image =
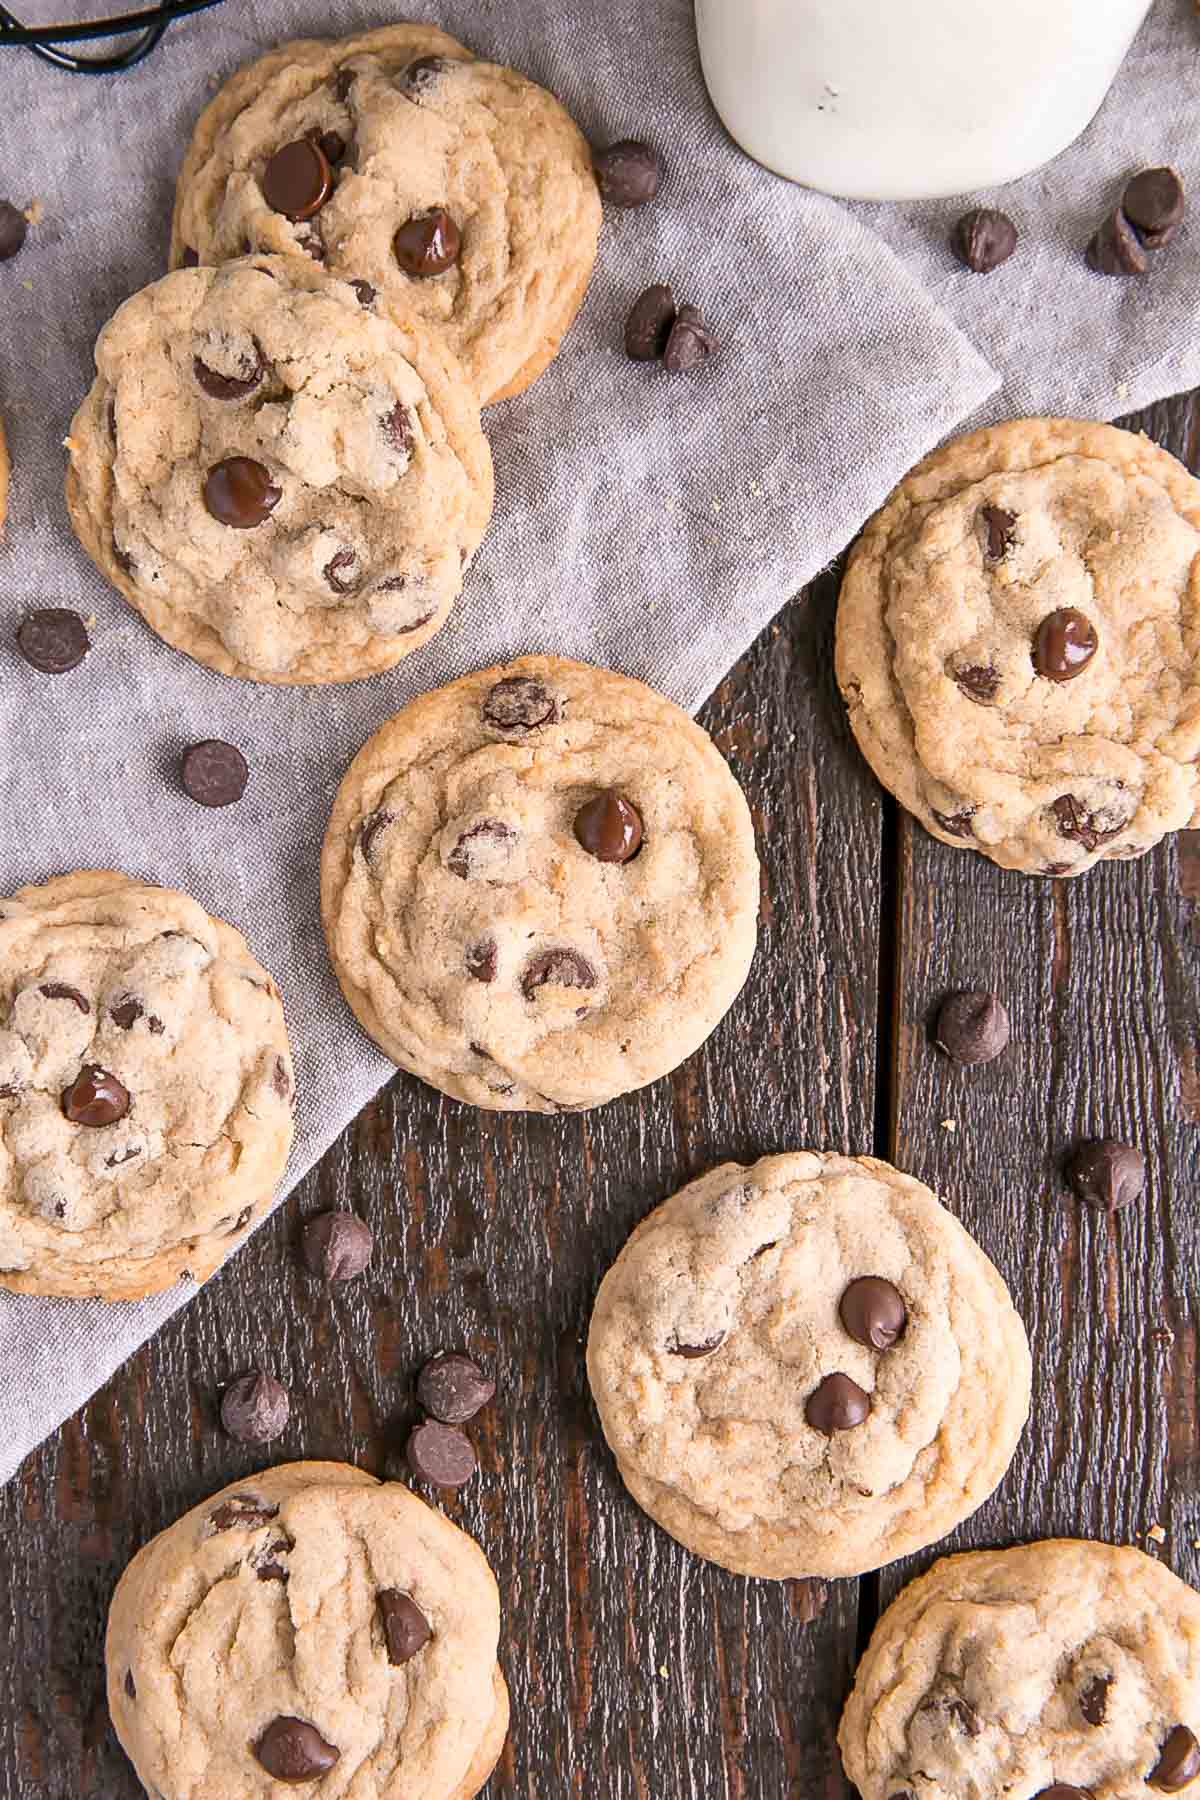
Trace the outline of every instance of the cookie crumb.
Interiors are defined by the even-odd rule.
[[[660,1665],[658,1672],[663,1679],[667,1679],[669,1675],[669,1671],[667,1665]]]
[[[1155,1543],[1160,1545],[1166,1541],[1167,1532],[1160,1524],[1156,1523],[1150,1527],[1146,1533],[1147,1538]]]
[[[24,211],[24,216],[29,225],[36,226],[40,224],[44,216],[44,208],[41,200],[35,197]]]
[[[956,1132],[958,1127],[956,1120],[948,1118],[941,1121],[941,1128],[945,1131],[952,1133]]]

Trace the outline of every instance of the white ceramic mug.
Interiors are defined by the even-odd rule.
[[[731,135],[755,160],[799,182],[842,197],[912,200],[957,194],[1010,181],[1051,160],[1076,138],[1097,111],[1150,5],[1150,0],[695,0],[702,66],[712,100]]]

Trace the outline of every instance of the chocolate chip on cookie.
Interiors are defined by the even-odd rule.
[[[272,156],[263,174],[262,189],[269,206],[294,222],[305,221],[314,216],[329,198],[333,185],[333,176],[329,161],[320,143],[304,138],[285,145]]]
[[[24,659],[39,672],[50,674],[63,674],[79,665],[90,648],[87,630],[80,615],[71,609],[59,608],[36,609],[25,616],[17,630],[17,645]]]
[[[136,1700],[137,1696],[136,1683],[131,1669],[127,1669],[124,1681],[124,1687],[126,1695],[132,1700]]]
[[[340,1759],[340,1751],[326,1740],[313,1724],[297,1717],[280,1715],[272,1721],[253,1746],[255,1757],[270,1776],[287,1783],[310,1782],[327,1773]]]
[[[1003,1052],[1010,1039],[1010,1021],[1004,1004],[995,994],[985,991],[963,991],[948,996],[940,1007],[935,1028],[935,1042],[953,1061],[966,1065],[978,1065],[992,1060]]]
[[[276,1437],[286,1428],[290,1417],[290,1400],[287,1390],[275,1378],[261,1370],[251,1370],[231,1383],[223,1395],[220,1410],[221,1421],[227,1433],[240,1442],[251,1443],[267,1442]]]
[[[1185,194],[1182,180],[1177,171],[1168,166],[1142,170],[1128,182],[1122,196],[1121,209],[1147,249],[1158,249],[1169,243],[1183,219],[1185,208]]]
[[[204,740],[191,746],[184,752],[180,766],[181,781],[187,795],[199,804],[212,809],[234,804],[242,798],[249,778],[248,764],[238,747],[220,740]]]
[[[1058,797],[1051,805],[1050,811],[1060,836],[1080,843],[1088,852],[1093,851],[1101,844],[1118,836],[1128,822],[1127,817],[1119,816],[1110,810],[1091,810],[1072,793]]]
[[[411,1661],[430,1640],[432,1631],[427,1618],[410,1596],[400,1590],[392,1588],[380,1590],[377,1595],[377,1608],[387,1650],[389,1664],[401,1667]]]
[[[707,324],[700,309],[693,305],[685,304],[680,306],[669,332],[662,356],[663,365],[669,373],[691,372],[707,360],[717,347],[716,337]]]
[[[371,814],[360,827],[358,838],[358,847],[365,860],[370,862],[373,849],[378,838],[394,821],[396,815],[384,809],[379,809]]]
[[[1102,1676],[1094,1676],[1079,1695],[1079,1710],[1088,1724],[1097,1727],[1106,1723],[1108,1697],[1112,1682],[1110,1677]]]
[[[267,520],[282,497],[282,488],[273,482],[267,467],[255,460],[241,455],[221,460],[210,469],[203,484],[204,503],[211,516],[230,528],[244,530],[256,528]]]
[[[974,208],[962,215],[956,223],[951,235],[950,246],[957,260],[972,272],[988,274],[1001,266],[1015,252],[1019,232],[1010,217],[1001,211],[990,208]]]
[[[713,1337],[697,1343],[682,1342],[677,1340],[670,1346],[670,1354],[688,1360],[698,1360],[706,1358],[716,1352],[725,1341],[727,1333],[719,1330]]]
[[[367,308],[372,306],[377,297],[377,290],[371,283],[361,279],[354,279],[350,283],[362,307]]]
[[[476,1455],[469,1439],[461,1430],[428,1418],[414,1429],[407,1440],[406,1455],[409,1466],[418,1478],[440,1488],[457,1489],[471,1479],[478,1467]]]
[[[968,839],[974,836],[974,829],[973,825],[974,809],[968,809],[955,813],[943,813],[931,807],[931,815],[937,825],[949,836],[962,839]]]
[[[658,156],[651,146],[641,140],[623,139],[596,153],[593,160],[598,183],[603,199],[609,204],[622,209],[636,208],[649,202],[657,196],[661,185],[661,166]]]
[[[414,424],[410,411],[402,402],[398,402],[381,417],[381,429],[386,443],[400,455],[406,458],[410,456],[414,442]]]
[[[543,682],[534,677],[512,676],[503,679],[492,687],[482,706],[483,722],[504,737],[520,739],[530,732],[557,721],[559,717],[559,703]]]
[[[981,508],[979,518],[985,555],[988,561],[999,562],[1007,557],[1015,541],[1016,515],[1007,509],[988,504]]]
[[[246,397],[260,386],[267,371],[267,365],[260,345],[252,337],[246,346],[236,347],[226,357],[233,369],[233,373],[213,367],[198,354],[193,357],[193,373],[198,384],[209,397],[224,401],[235,401]]]
[[[421,1371],[417,1383],[417,1398],[427,1413],[440,1422],[451,1425],[460,1425],[472,1419],[495,1396],[496,1384],[472,1359],[461,1353],[441,1352],[430,1360]]]
[[[216,1507],[209,1516],[209,1524],[213,1532],[222,1532],[233,1529],[256,1531],[278,1515],[279,1508],[254,1495],[246,1494],[236,1494],[229,1497]]]
[[[805,1406],[805,1418],[811,1427],[826,1436],[832,1436],[835,1432],[852,1429],[862,1424],[871,1413],[871,1396],[849,1376],[841,1372],[828,1374],[809,1397]]]
[[[91,1010],[90,1003],[79,990],[68,984],[56,982],[42,983],[38,991],[46,998],[66,1000],[75,1005],[82,1014],[89,1014]]]
[[[1000,683],[1000,672],[991,664],[966,664],[952,667],[950,671],[953,679],[967,698],[980,705],[990,704],[997,694]]]
[[[1091,1205],[1109,1211],[1121,1209],[1136,1202],[1144,1191],[1146,1179],[1145,1158],[1136,1147],[1110,1138],[1094,1138],[1083,1141],[1074,1148],[1067,1161],[1066,1172],[1069,1183],[1079,1198]]]
[[[1147,1779],[1148,1785],[1166,1793],[1176,1793],[1185,1788],[1200,1775],[1200,1742],[1190,1728],[1181,1724],[1172,1729],[1162,1746],[1157,1764]]]
[[[401,72],[396,81],[397,88],[408,98],[418,102],[422,96],[428,94],[447,70],[453,66],[451,59],[437,54],[421,57],[408,64]]]
[[[90,1128],[101,1128],[118,1122],[128,1114],[131,1101],[129,1092],[116,1076],[96,1065],[87,1065],[61,1095],[61,1110],[71,1122]]]
[[[653,284],[645,289],[634,303],[627,317],[624,330],[624,344],[627,355],[634,361],[655,361],[664,354],[677,314],[677,307],[670,287],[663,284]]]
[[[482,938],[468,948],[465,955],[465,965],[468,973],[475,979],[484,983],[490,983],[495,980],[498,967],[498,947],[494,938]]]
[[[1056,1783],[1051,1786],[1040,1791],[1039,1795],[1035,1796],[1035,1800],[1094,1800],[1092,1792],[1069,1784]]]
[[[542,987],[592,989],[596,987],[598,978],[595,969],[581,953],[565,947],[557,947],[541,953],[530,960],[521,978],[521,989],[526,999],[532,1001]]]
[[[305,1264],[312,1273],[330,1283],[342,1283],[363,1273],[371,1260],[374,1244],[373,1235],[368,1225],[355,1214],[344,1210],[332,1210],[315,1215],[305,1223],[302,1235],[302,1253]]]
[[[332,591],[340,595],[352,594],[358,587],[361,575],[361,562],[357,552],[348,546],[337,551],[322,570],[323,577]]]
[[[897,1288],[889,1281],[881,1277],[868,1276],[857,1278],[846,1288],[839,1303],[839,1317],[848,1334],[857,1342],[881,1352],[889,1349],[903,1337],[908,1317],[906,1305]]]
[[[441,275],[455,265],[461,253],[462,235],[457,223],[445,208],[437,207],[411,217],[394,233],[393,248],[397,263],[406,275],[420,279]]]
[[[614,788],[601,793],[585,804],[575,816],[574,834],[581,847],[599,861],[623,864],[633,859],[641,848],[643,837],[643,825],[640,813],[625,796]]]
[[[1094,626],[1087,616],[1076,608],[1062,608],[1049,613],[1039,623],[1033,641],[1033,661],[1038,674],[1059,683],[1074,679],[1090,662],[1098,649],[1098,637]]]
[[[520,834],[503,820],[488,817],[475,822],[459,835],[445,858],[445,866],[450,873],[465,880],[477,877],[488,879],[496,873],[512,849],[520,840]]]

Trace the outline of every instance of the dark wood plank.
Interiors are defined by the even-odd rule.
[[[214,1429],[214,1395],[244,1365],[262,1359],[293,1387],[295,1416],[272,1461],[307,1455],[352,1459],[378,1472],[405,1432],[413,1371],[433,1348],[462,1343],[497,1368],[502,1394],[477,1431],[485,1475],[447,1510],[481,1538],[498,1572],[506,1612],[503,1658],[515,1701],[512,1738],[489,1794],[596,1800],[748,1800],[765,1794],[836,1800],[846,1792],[832,1741],[855,1653],[858,1584],[750,1584],[686,1555],[627,1500],[599,1434],[584,1380],[583,1347],[594,1288],[633,1224],[659,1199],[715,1161],[810,1143],[869,1149],[873,1130],[881,798],[849,742],[829,672],[833,584],[827,580],[763,636],[704,713],[750,796],[765,862],[761,947],[745,996],[705,1049],[669,1081],[590,1115],[549,1119],[475,1114],[402,1077],[362,1116],[293,1199],[219,1276],[0,1492],[0,1526],[10,1553],[0,1561],[0,1790],[8,1800],[133,1800],[139,1789],[107,1726],[101,1679],[102,1619],[118,1572],[137,1545],[209,1491],[261,1463]],[[332,1297],[296,1270],[288,1249],[301,1215],[333,1202],[359,1208],[379,1235],[370,1276]]]
[[[1200,1230],[1197,1226],[1200,1010],[1194,902],[1200,895],[1200,854],[1190,833],[1134,863],[1108,864],[1080,880],[1054,882],[1017,875],[941,845],[905,817],[899,823],[893,1158],[931,1184],[1000,1266],[1031,1336],[1035,1373],[1032,1417],[1008,1476],[992,1500],[942,1546],[883,1572],[883,1601],[941,1551],[1054,1535],[1078,1535],[1139,1544],[1200,1585],[1200,1443],[1197,1415],[1196,1351],[1200,1288]],[[1104,1134],[1126,1138],[1144,1149],[1151,1173],[1145,1202],[1110,1220],[1077,1204],[1060,1179],[1061,1155],[1076,1137]],[[1000,1060],[974,1071],[957,1069],[928,1042],[929,1015],[946,991],[994,987],[1011,1008],[1014,1042]],[[1195,466],[1200,406],[1180,399],[1134,421]],[[1157,1525],[1168,1533],[1161,1546],[1145,1535]]]

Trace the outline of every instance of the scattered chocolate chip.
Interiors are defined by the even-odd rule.
[[[333,129],[320,135],[316,140],[319,148],[331,167],[340,164],[346,155],[347,143],[343,135]]]
[[[529,962],[521,979],[521,988],[526,1000],[532,1000],[540,989],[547,985],[570,988],[591,989],[597,985],[596,971],[581,953],[566,948],[555,948],[537,955]]]
[[[289,1783],[307,1782],[322,1776],[335,1766],[340,1756],[339,1750],[325,1740],[312,1724],[293,1716],[280,1715],[272,1721],[253,1746],[255,1756],[267,1773],[278,1780]]]
[[[181,781],[185,791],[196,803],[211,808],[223,807],[240,801],[248,782],[249,770],[245,758],[237,747],[220,740],[204,740],[185,749],[180,766]]]
[[[655,284],[645,289],[631,308],[624,328],[624,344],[627,355],[635,361],[654,361],[661,357],[665,351],[678,312],[671,289],[664,284]]]
[[[978,1065],[992,1060],[1003,1052],[1010,1039],[1010,1023],[1006,1008],[996,995],[983,991],[966,991],[952,994],[943,1001],[938,1013],[935,1030],[935,1040],[951,1059],[963,1065]]]
[[[475,979],[484,983],[491,983],[496,978],[498,962],[498,949],[495,940],[491,938],[484,938],[468,948],[465,957],[465,965],[468,973]]]
[[[343,1210],[330,1210],[309,1218],[302,1229],[302,1257],[310,1272],[330,1283],[340,1283],[358,1277],[369,1264],[373,1250],[373,1235],[368,1225],[354,1213]]]
[[[181,255],[181,267],[186,268],[193,268],[199,266],[199,253],[190,246],[184,246]]]
[[[1105,1723],[1107,1715],[1107,1700],[1112,1678],[1102,1676],[1095,1676],[1079,1696],[1079,1708],[1085,1720],[1092,1726],[1099,1726]]]
[[[430,1360],[421,1371],[417,1383],[417,1398],[427,1413],[444,1424],[461,1425],[475,1416],[495,1396],[496,1384],[471,1358],[459,1353],[442,1352]]]
[[[72,1003],[84,1014],[89,1014],[91,1009],[88,1001],[79,990],[67,984],[52,982],[41,984],[39,991],[45,998],[66,1000]]]
[[[262,190],[268,205],[294,222],[304,221],[316,214],[329,197],[333,183],[329,161],[320,145],[307,138],[284,145],[268,162],[262,178]]]
[[[377,297],[377,289],[366,280],[356,279],[349,282],[363,308],[371,307]]]
[[[716,347],[716,338],[705,322],[701,311],[695,306],[686,304],[680,306],[670,330],[662,357],[663,365],[669,373],[684,373],[692,371],[706,361]]]
[[[63,608],[37,609],[25,616],[17,630],[16,639],[19,650],[29,664],[42,673],[60,675],[79,665],[90,648],[89,638],[82,619],[75,611]]]
[[[492,687],[482,706],[482,719],[485,724],[505,736],[522,737],[531,731],[558,721],[559,711],[556,699],[539,679],[526,676],[511,676],[503,679]]]
[[[711,1338],[695,1344],[684,1343],[677,1341],[669,1347],[669,1353],[687,1360],[697,1360],[705,1358],[714,1353],[724,1342],[727,1334],[723,1330]]]
[[[197,354],[193,359],[193,373],[198,384],[209,396],[222,401],[233,401],[246,397],[260,385],[266,372],[266,363],[257,340],[253,340],[253,354],[243,354],[239,361],[240,374],[235,376],[223,373],[212,368]]]
[[[1147,267],[1146,252],[1137,234],[1122,210],[1118,206],[1095,232],[1086,249],[1086,263],[1095,272],[1108,275],[1144,274]]]
[[[488,849],[517,841],[519,835],[516,830],[500,819],[485,818],[464,831],[445,861],[448,872],[464,880],[476,873],[479,851],[486,853]]]
[[[437,55],[429,55],[414,60],[401,71],[396,84],[400,92],[411,100],[418,101],[420,95],[429,91],[441,76],[451,65],[450,59]]]
[[[907,1323],[907,1309],[901,1294],[891,1282],[881,1277],[867,1276],[853,1280],[843,1293],[839,1307],[840,1320],[848,1334],[858,1343],[882,1352],[889,1349],[903,1337]]]
[[[131,1669],[127,1669],[124,1681],[124,1687],[126,1695],[132,1700],[136,1700],[136,1686]]]
[[[1085,1139],[1074,1147],[1067,1161],[1066,1172],[1068,1182],[1078,1197],[1089,1204],[1109,1211],[1121,1209],[1137,1201],[1145,1190],[1146,1166],[1143,1154],[1135,1147],[1110,1138]]]
[[[408,408],[401,402],[397,402],[381,419],[381,429],[386,442],[399,454],[406,456],[410,455],[414,439],[413,420]]]
[[[1035,1800],[1094,1800],[1091,1791],[1073,1785],[1061,1783],[1056,1783],[1049,1787],[1040,1791],[1039,1795],[1035,1796]]]
[[[1010,258],[1017,246],[1018,232],[1014,223],[1005,213],[991,208],[974,208],[962,215],[954,226],[950,240],[950,246],[956,258],[971,272],[990,274]]]
[[[290,1416],[290,1400],[287,1390],[274,1378],[261,1370],[252,1370],[238,1378],[225,1390],[220,1407],[221,1422],[229,1435],[240,1442],[251,1443],[266,1442],[278,1436],[287,1426]]]
[[[661,169],[658,156],[650,145],[636,139],[623,139],[594,154],[594,167],[599,188],[605,202],[620,209],[630,209],[646,204],[657,196],[661,183]]]
[[[1006,558],[1015,540],[1016,514],[994,505],[987,505],[980,510],[980,521],[985,555],[989,561],[1000,561]]]
[[[100,1128],[119,1122],[129,1112],[130,1094],[117,1077],[96,1065],[87,1065],[61,1095],[61,1110],[72,1123],[93,1128]]]
[[[1050,809],[1060,835],[1078,842],[1089,852],[1117,836],[1123,828],[1125,821],[1110,825],[1101,824],[1101,819],[1106,815],[1090,812],[1076,796],[1068,794],[1060,797],[1053,802]]]
[[[359,558],[355,550],[349,547],[345,547],[337,552],[323,568],[323,577],[332,591],[340,595],[346,595],[352,593],[358,584]]]
[[[265,522],[282,497],[282,489],[272,481],[268,470],[261,463],[246,457],[236,456],[219,461],[209,471],[204,481],[203,496],[206,508],[212,517],[232,529],[252,529]]]
[[[1000,673],[993,665],[964,665],[952,668],[952,677],[965,696],[977,704],[984,705],[992,703],[1000,684]]]
[[[1169,242],[1183,219],[1185,207],[1185,197],[1182,179],[1172,167],[1165,166],[1142,170],[1127,183],[1122,199],[1121,209],[1138,234],[1145,248],[1157,249]]]
[[[139,1001],[131,996],[125,996],[110,1011],[111,1020],[122,1030],[130,1030],[145,1014],[145,1009]],[[153,1035],[162,1035],[164,1028],[163,1020],[152,1014],[147,1017],[147,1029]]]
[[[1174,1727],[1163,1744],[1157,1764],[1147,1779],[1149,1785],[1163,1792],[1174,1793],[1189,1785],[1200,1773],[1200,1745],[1195,1734],[1187,1727],[1181,1724]]]
[[[24,213],[8,200],[0,200],[0,262],[8,260],[18,253],[26,241],[28,222]]]
[[[412,216],[394,233],[393,248],[396,260],[403,272],[414,278],[427,278],[443,274],[457,262],[462,246],[461,231],[449,212],[439,207]]]
[[[1098,647],[1097,632],[1087,616],[1075,608],[1056,609],[1041,620],[1034,637],[1032,654],[1035,668],[1040,675],[1059,683],[1073,679],[1090,663]]]
[[[940,828],[950,836],[965,839],[974,837],[973,810],[967,810],[954,814],[945,814],[931,807],[931,816]]]
[[[575,816],[574,835],[582,848],[599,861],[625,864],[637,855],[643,840],[643,824],[639,812],[625,796],[614,789],[603,792],[585,804]]]
[[[209,1523],[215,1533],[232,1529],[256,1530],[277,1516],[279,1509],[256,1496],[239,1494],[231,1496],[217,1507],[209,1516]]]
[[[413,1659],[431,1638],[432,1634],[428,1620],[409,1595],[397,1589],[381,1589],[377,1595],[377,1607],[386,1645],[389,1663],[394,1666],[403,1666]]]
[[[465,1484],[476,1473],[477,1461],[471,1442],[462,1431],[434,1420],[425,1420],[414,1429],[407,1440],[406,1455],[409,1466],[417,1477],[437,1487],[455,1489]]]
[[[372,849],[379,834],[394,821],[395,815],[388,811],[381,809],[373,813],[365,820],[360,828],[358,844],[365,861],[370,862]]]
[[[831,1436],[837,1431],[855,1428],[865,1421],[871,1410],[871,1396],[846,1374],[836,1372],[827,1375],[809,1397],[805,1406],[805,1419],[811,1427],[826,1436]]]

